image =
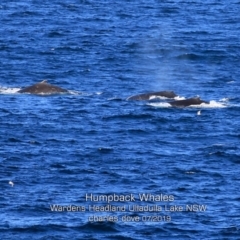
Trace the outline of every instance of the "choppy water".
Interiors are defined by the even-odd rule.
[[[0,239],[92,239],[240,239],[239,173],[240,153],[239,143],[240,133],[239,98],[240,52],[240,2],[236,0],[221,2],[215,0],[203,1],[87,1],[68,0],[63,2],[56,0],[44,3],[32,0],[16,1],[2,0],[0,4],[0,87],[0,187],[0,219]],[[211,105],[182,108],[174,108],[161,101],[126,101],[127,97],[140,92],[167,90],[174,91],[184,97],[200,96],[204,100],[210,101]],[[44,97],[15,93],[19,88],[33,84],[45,78],[52,84],[71,90],[73,94]],[[122,207],[122,211],[93,210],[92,205]],[[96,198],[102,196],[111,198],[115,195],[125,197],[124,201],[106,202]],[[139,198],[144,193],[152,194],[156,198],[143,201]],[[150,208],[156,205],[163,210],[152,212]],[[133,206],[142,206],[149,209],[142,210],[138,209],[132,210]],[[85,197],[95,195],[95,202]],[[195,212],[188,209],[195,204]],[[127,199],[131,194],[135,201]],[[202,115],[196,115],[200,109]],[[163,195],[168,198],[164,202]]]

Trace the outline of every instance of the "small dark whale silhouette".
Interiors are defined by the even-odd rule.
[[[161,91],[157,92],[153,92],[142,94],[131,96],[126,99],[128,100],[150,100],[151,97],[160,97],[173,98],[177,96],[173,91]]]
[[[193,97],[195,98],[191,98],[183,100],[178,100],[171,102],[168,103],[172,105],[170,106],[177,107],[186,107],[192,105],[201,105],[199,104],[205,103],[209,104],[210,103],[202,100],[198,97]]]
[[[51,94],[66,93],[68,92],[68,90],[52,85],[48,83],[47,84],[47,80],[44,80],[40,82],[31,86],[24,88],[18,91],[18,93],[28,93],[42,95],[46,94],[47,95]]]

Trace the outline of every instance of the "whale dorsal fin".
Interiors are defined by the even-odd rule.
[[[47,83],[47,80],[44,80],[39,83]]]

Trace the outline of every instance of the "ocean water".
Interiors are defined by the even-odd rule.
[[[47,3],[33,0],[13,1],[1,0],[0,5],[0,152],[0,239],[7,239],[176,239],[240,239],[240,196],[239,192],[240,174],[240,114],[239,80],[240,72],[240,4],[238,0],[223,1],[209,0],[204,2],[198,0],[132,1],[54,0]],[[127,97],[136,94],[170,89],[185,98],[198,96],[211,103],[183,108],[170,107],[164,100],[138,101],[126,101]],[[50,96],[40,96],[16,93],[20,88],[34,84],[46,78],[49,83],[68,89],[72,93]]]

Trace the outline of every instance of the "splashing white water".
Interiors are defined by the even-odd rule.
[[[150,96],[149,100],[158,99],[162,100],[166,100],[170,98],[168,98],[163,96],[151,95],[153,96]],[[175,99],[173,100],[184,100],[185,98],[186,97],[177,96],[173,98]]]
[[[165,102],[160,102],[156,103],[148,103],[147,105],[160,108],[167,108],[172,107],[169,103]]]
[[[1,87],[0,85],[0,94],[13,94],[18,92],[21,88],[13,88]]]

